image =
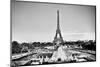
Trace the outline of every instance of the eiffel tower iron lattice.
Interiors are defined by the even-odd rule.
[[[54,36],[53,44],[59,46],[61,42],[62,44],[63,42],[63,38],[61,34],[60,26],[59,21],[59,10],[57,10],[57,27],[55,37]],[[59,36],[59,37],[58,38],[58,36]]]

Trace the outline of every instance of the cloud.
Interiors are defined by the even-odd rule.
[[[95,40],[95,33],[64,33],[63,36],[65,40]]]

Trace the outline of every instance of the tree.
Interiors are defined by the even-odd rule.
[[[13,41],[12,44],[12,54],[19,53],[21,52],[21,48],[20,44],[16,41]]]

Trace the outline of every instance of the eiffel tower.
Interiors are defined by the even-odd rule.
[[[59,10],[57,10],[57,27],[55,36],[53,42],[54,45],[59,46],[61,46],[59,45],[63,43],[63,38],[61,34],[59,21]]]

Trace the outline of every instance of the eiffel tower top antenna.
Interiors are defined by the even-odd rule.
[[[57,10],[57,29],[59,29],[59,10]]]

